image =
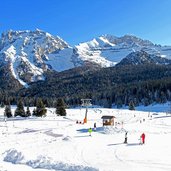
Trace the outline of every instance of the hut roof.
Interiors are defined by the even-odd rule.
[[[114,116],[105,115],[100,118],[104,119],[112,119],[116,117]]]

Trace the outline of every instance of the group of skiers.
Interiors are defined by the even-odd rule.
[[[139,142],[140,145],[145,144],[145,133],[142,133],[139,140],[140,140],[140,144]],[[95,132],[96,130],[96,123],[94,123],[94,129],[91,128],[91,126],[88,130],[89,134],[89,136],[91,136],[93,129]],[[127,144],[128,137],[128,133],[126,130],[125,134],[125,138],[124,143]]]
[[[139,140],[140,140],[140,144],[139,142],[140,145],[145,144],[145,133],[142,133]],[[128,143],[127,142],[128,137],[127,136],[128,132],[126,130],[125,134],[125,138],[124,143]]]

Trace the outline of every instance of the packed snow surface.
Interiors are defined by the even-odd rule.
[[[82,125],[85,114],[85,108],[71,109],[67,109],[67,115],[63,117],[55,115],[55,109],[52,108],[48,109],[47,116],[43,118],[38,118],[32,117],[23,119],[19,117],[5,120],[3,115],[4,109],[0,109],[0,171],[45,171],[49,170],[54,171],[132,171],[170,171],[171,169],[171,115],[164,110],[160,112],[159,105],[155,112],[155,106],[150,107],[154,110],[144,111],[130,111],[126,109],[115,109],[93,108],[88,109],[88,114],[87,116],[88,122]],[[101,117],[104,115],[110,115],[115,116],[115,126],[103,126]],[[140,145],[140,135],[144,132],[146,136],[144,145]],[[124,145],[125,134],[126,130],[128,133],[128,143]],[[93,131],[90,137],[88,131],[88,130],[91,127]],[[94,123],[96,123],[97,127],[95,131],[93,127]],[[14,112],[15,108],[13,106],[12,111]]]

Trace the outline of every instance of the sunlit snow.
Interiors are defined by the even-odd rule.
[[[167,104],[160,108],[161,104],[155,109],[156,104],[152,106],[146,111],[130,111],[126,109],[118,109],[92,108],[88,109],[88,113],[87,117],[88,121],[86,124],[82,124],[85,114],[85,108],[67,109],[67,116],[65,117],[55,116],[55,108],[49,108],[46,117],[42,118],[36,118],[32,117],[24,119],[19,117],[9,119],[5,122],[3,114],[4,110],[2,107],[0,110],[0,154],[0,171],[41,171],[45,170],[62,171],[117,171],[171,171],[171,164],[170,160],[171,156],[171,115],[167,112],[171,107]],[[103,127],[101,117],[104,115],[111,115],[116,117],[114,126],[107,126]],[[140,145],[140,135],[144,132],[146,136],[145,145]],[[93,126],[96,121],[97,126],[96,131],[92,131],[92,136],[89,136],[88,129]],[[124,145],[125,131],[128,131],[128,143]],[[13,106],[12,111],[14,112],[15,108]],[[76,121],[79,121],[77,125]]]

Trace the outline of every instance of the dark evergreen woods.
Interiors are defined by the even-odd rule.
[[[0,89],[0,102],[6,104],[8,101],[12,104],[16,104],[19,98],[22,98],[25,106],[36,106],[37,100],[38,98],[42,98],[42,100],[46,107],[56,107],[55,105],[56,100],[62,97],[67,105],[79,105],[82,98],[91,98],[93,104],[100,105],[106,107],[111,107],[113,104],[120,108],[123,105],[129,105],[132,100],[134,107],[141,104],[146,105],[153,103],[164,103],[167,101],[171,101],[171,65],[139,65],[135,66],[131,65],[126,65],[124,66],[119,66],[108,68],[103,68],[95,67],[94,69],[86,68],[81,67],[68,70],[60,73],[54,72],[46,72],[46,81],[40,81],[36,83],[31,83],[29,88],[25,89],[25,88],[14,91],[14,90],[10,93],[9,89],[7,94],[5,89]]]

